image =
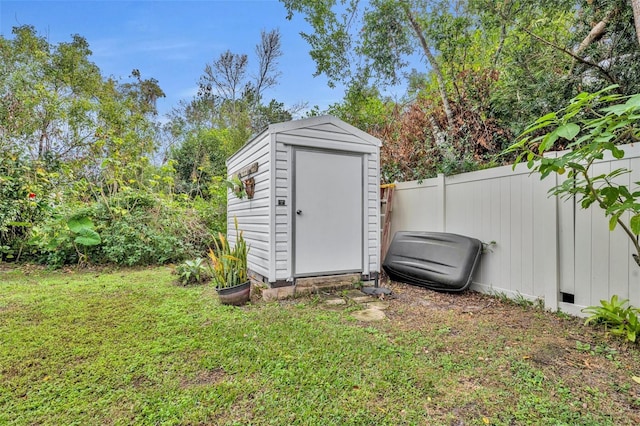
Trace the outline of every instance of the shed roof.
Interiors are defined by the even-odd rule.
[[[333,125],[341,129],[358,137],[364,141],[374,146],[380,147],[382,144],[380,140],[365,132],[331,115],[324,115],[322,116],[312,117],[304,119],[294,120],[286,122],[271,124],[267,130],[270,133],[282,133],[302,128],[306,128],[319,126],[327,124]]]
[[[336,127],[344,132],[351,134],[361,140],[363,145],[368,145],[379,148],[382,144],[380,140],[365,132],[331,115],[320,116],[307,118],[278,123],[271,124],[264,130],[245,143],[238,151],[230,156],[228,160],[233,159],[239,152],[243,151],[255,141],[262,138],[267,134],[271,134],[292,132],[299,129],[316,127],[320,129],[324,126],[325,130],[327,125]]]

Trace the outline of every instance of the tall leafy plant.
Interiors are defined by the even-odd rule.
[[[102,241],[99,234],[95,231],[93,222],[87,216],[82,216],[78,217],[73,217],[67,221],[67,225],[74,235],[74,243],[82,247],[86,247],[99,245]]]
[[[233,287],[247,282],[247,257],[249,248],[243,237],[243,231],[238,230],[238,222],[236,217],[234,220],[236,236],[236,240],[233,248],[223,234],[219,233],[219,241],[214,241],[215,250],[209,249],[209,256],[211,263],[211,270],[212,280],[216,288],[224,288]]]
[[[102,241],[101,237],[95,230],[94,224],[88,216],[78,216],[70,218],[67,222],[67,225],[73,236],[73,243],[79,258],[79,263],[87,262],[87,249],[90,247],[99,245]],[[83,248],[82,252],[79,247]]]
[[[633,187],[620,183],[619,177],[630,172],[627,168],[618,168],[608,173],[594,174],[593,164],[609,155],[616,159],[622,159],[626,153],[618,145],[640,141],[640,94],[625,96],[611,93],[617,86],[611,86],[595,93],[581,93],[572,100],[568,106],[558,111],[547,114],[537,120],[522,133],[515,144],[508,148],[507,153],[518,153],[515,164],[525,161],[529,169],[540,174],[542,180],[552,174],[567,175],[566,179],[559,185],[553,188],[550,192],[563,198],[578,197],[582,208],[588,208],[594,204],[604,210],[604,214],[608,217],[610,231],[620,226],[631,241],[635,250],[633,258],[640,267],[640,192],[637,188],[640,182],[635,182]],[[563,147],[568,150],[555,156],[549,153]]]

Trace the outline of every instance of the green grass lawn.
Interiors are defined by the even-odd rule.
[[[640,406],[632,397],[621,397],[607,386],[626,387],[626,395],[632,391],[627,383],[609,383],[578,389],[529,362],[526,346],[507,349],[504,341],[487,341],[482,335],[454,336],[450,332],[457,319],[450,313],[443,313],[442,322],[429,329],[399,326],[390,320],[365,325],[350,317],[350,309],[330,309],[312,298],[285,303],[261,303],[240,308],[221,306],[210,286],[177,287],[168,267],[143,270],[83,273],[0,271],[0,424],[25,425],[181,424],[251,425],[548,424],[634,424],[628,413]],[[464,345],[468,341],[466,351],[451,350],[447,345]],[[616,362],[595,353],[596,362]],[[489,324],[478,324],[479,333]],[[618,414],[620,405],[629,408]],[[493,350],[501,356],[487,356]]]

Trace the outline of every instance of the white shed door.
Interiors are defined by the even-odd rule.
[[[294,267],[296,276],[311,275],[322,273],[332,273],[362,271],[363,243],[363,204],[362,156],[315,150],[296,149],[295,153],[294,212]]]

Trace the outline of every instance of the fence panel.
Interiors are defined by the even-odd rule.
[[[508,166],[451,176],[396,184],[392,220],[392,233],[402,230],[450,232],[474,237],[489,245],[474,276],[474,288],[480,291],[503,293],[512,297],[543,298],[548,309],[560,309],[578,315],[582,307],[600,303],[600,299],[610,298],[614,294],[630,299],[632,304],[640,307],[640,270],[631,257],[633,246],[620,227],[610,233],[604,212],[596,205],[584,211],[574,199],[564,200],[548,195],[548,191],[565,177],[550,176],[542,181],[538,175],[531,175],[526,167],[520,165],[514,170]],[[631,173],[618,177],[617,182],[637,188],[635,182],[640,182],[640,147],[624,146],[626,157],[622,160],[607,158],[595,164],[593,170],[594,175],[608,172],[618,168],[628,168]]]
[[[426,179],[420,183],[416,181],[400,183],[396,184],[393,202],[393,207],[391,215],[391,235],[400,230],[407,231],[419,231],[440,232],[444,231],[441,221],[443,214],[443,207],[441,203],[443,196],[440,191],[444,190],[442,186],[443,178]]]

